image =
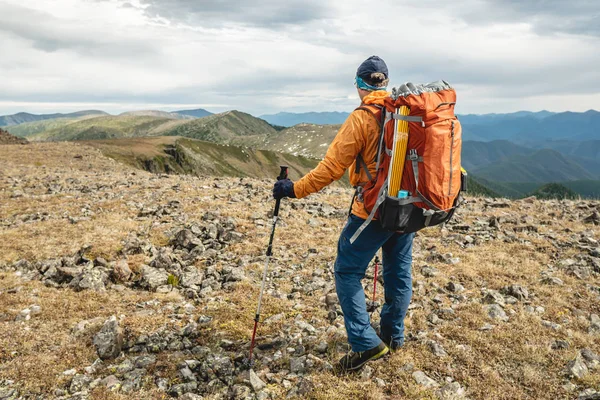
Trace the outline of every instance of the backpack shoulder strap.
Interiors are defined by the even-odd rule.
[[[372,115],[375,119],[381,132],[383,132],[383,125],[385,117],[385,107],[373,104],[368,105],[363,103],[358,107],[354,110],[362,110],[366,111]],[[355,173],[359,174],[361,167],[365,172],[370,182],[373,178],[371,174],[368,169],[367,165],[361,154],[359,153],[356,159]]]
[[[383,106],[372,104],[368,105],[363,103],[363,104],[355,109],[355,111],[358,110],[363,110],[369,112],[376,120],[380,128],[382,127],[384,116],[385,118],[384,113],[385,108]]]

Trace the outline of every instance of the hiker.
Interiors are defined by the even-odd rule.
[[[414,233],[402,234],[383,229],[378,221],[372,220],[354,242],[350,244],[350,239],[368,217],[363,203],[356,197],[352,202],[351,213],[338,241],[338,250],[334,269],[337,295],[344,314],[344,320],[351,351],[338,362],[335,369],[342,372],[360,369],[368,361],[377,359],[402,346],[404,342],[404,321],[412,294],[411,262]],[[302,198],[318,191],[342,177],[350,167],[350,183],[354,186],[364,186],[376,172],[377,151],[380,134],[380,123],[369,109],[361,106],[382,102],[390,94],[386,91],[389,80],[387,66],[381,58],[373,55],[363,62],[356,71],[355,85],[362,103],[360,107],[352,112],[341,127],[323,159],[318,166],[295,183],[288,179],[276,181],[272,194],[277,200],[284,197]],[[369,263],[379,249],[382,249],[385,302],[381,311],[380,335],[372,328],[366,306],[365,294],[361,283]]]

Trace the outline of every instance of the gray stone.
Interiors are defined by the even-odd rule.
[[[179,397],[180,400],[202,400],[205,398],[202,396],[197,394],[191,393],[188,392]]]
[[[443,384],[441,388],[436,391],[435,394],[438,400],[461,400],[466,399],[466,392],[464,388],[457,382],[447,383]]]
[[[72,393],[80,392],[87,389],[92,381],[92,378],[89,376],[81,374],[76,374],[73,378],[69,387],[69,392]]]
[[[116,316],[111,316],[104,324],[99,332],[94,337],[93,342],[100,358],[104,360],[118,357],[121,351],[123,343],[123,334],[117,320]]]
[[[290,360],[290,369],[292,373],[301,374],[305,372],[306,370],[305,364],[306,358],[305,356],[301,357],[291,357]]]
[[[490,318],[497,320],[500,320],[505,322],[509,320],[508,316],[504,310],[500,305],[496,304],[492,304],[490,305],[484,306],[484,308]]]
[[[237,384],[230,388],[229,393],[227,398],[233,400],[247,400],[251,398],[251,390],[249,387],[242,385]]]
[[[115,391],[119,389],[121,385],[121,384],[120,380],[114,375],[110,375],[106,377],[99,383],[103,386],[111,390]]]
[[[436,269],[436,268],[428,266],[424,266],[421,270],[421,274],[425,277],[434,277],[438,275],[439,274],[439,270]]]
[[[519,300],[520,301],[526,300],[529,298],[529,294],[527,289],[519,285],[514,284],[512,285],[506,286],[502,289],[502,293],[506,295],[512,296]]]
[[[464,286],[458,283],[453,282],[449,282],[446,286],[446,289],[450,291],[450,292],[457,293],[461,292],[465,290]]]
[[[600,316],[599,316],[596,314],[591,314],[590,319],[590,325],[589,329],[590,333],[596,332],[600,332]]]
[[[132,277],[133,273],[128,264],[127,261],[123,259],[116,262],[113,268],[112,273],[113,279],[117,282],[127,282]]]
[[[566,374],[570,377],[574,377],[580,379],[584,378],[589,372],[588,368],[581,354],[578,354],[576,358],[568,363],[566,369]]]
[[[363,367],[361,371],[359,376],[362,381],[369,381],[371,378],[373,374],[373,370],[370,366],[366,365],[368,366]]]
[[[438,387],[439,385],[436,381],[427,376],[424,372],[420,371],[416,371],[412,373],[412,376],[416,383],[427,388],[431,388]]]
[[[505,299],[498,291],[490,289],[488,290],[487,290],[483,298],[483,302],[487,304],[494,304],[505,305]]]
[[[84,271],[73,279],[70,283],[70,286],[74,288],[76,291],[89,290],[100,291],[105,290],[105,285],[108,280],[108,275],[103,271],[99,269],[93,269]]]
[[[438,343],[434,341],[428,341],[428,346],[430,350],[435,356],[439,357],[443,357],[448,355],[447,353],[442,346]]]
[[[169,394],[173,396],[179,397],[187,393],[197,390],[198,385],[197,382],[188,382],[190,383],[185,383],[173,385],[168,391]]]
[[[265,388],[266,387],[266,383],[262,381],[254,371],[252,368],[249,373],[249,377],[250,383],[252,387],[255,392],[259,392]]]
[[[143,265],[141,273],[141,280],[140,282],[141,286],[149,290],[154,291],[160,286],[167,284],[169,274],[166,271],[159,269]]]

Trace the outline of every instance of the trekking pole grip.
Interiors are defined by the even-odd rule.
[[[277,176],[277,180],[283,180],[288,178],[288,167],[286,166],[280,166],[280,173],[278,177]],[[273,216],[276,217],[278,216],[280,207],[281,199],[277,199],[274,211]]]

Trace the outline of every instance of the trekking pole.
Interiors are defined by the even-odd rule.
[[[254,321],[255,321],[253,331],[248,360],[248,364],[252,366],[252,361],[253,351],[255,343],[255,339],[260,316],[262,301],[266,280],[269,262],[272,254],[272,247],[276,225],[277,223],[281,199],[277,199],[275,205],[273,216],[272,230],[270,236],[269,242],[266,254],[266,260],[263,272],[262,281],[259,295],[257,308]],[[288,173],[288,166],[280,166],[280,174],[276,179],[279,180],[287,179]]]
[[[376,300],[376,291],[378,275],[379,260],[378,256],[375,256],[374,278],[373,298],[373,304],[375,308]]]
[[[377,307],[376,302],[376,291],[378,275],[378,271],[379,263],[380,261],[378,256],[376,254],[374,262],[375,263],[374,268],[374,274],[373,293],[373,297],[371,305],[369,306],[367,311],[371,312],[371,313],[375,311]]]

